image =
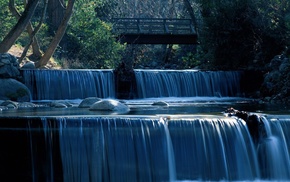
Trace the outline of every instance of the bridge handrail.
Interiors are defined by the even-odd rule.
[[[194,34],[196,33],[191,19],[174,19],[152,18],[113,18],[113,32],[117,34]]]

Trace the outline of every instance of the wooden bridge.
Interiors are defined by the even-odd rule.
[[[118,39],[121,43],[136,44],[197,44],[197,34],[192,23],[191,19],[161,19],[153,18],[155,19],[147,18],[117,18],[113,20],[113,33],[118,35]]]

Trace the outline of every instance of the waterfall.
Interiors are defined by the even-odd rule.
[[[205,71],[183,70],[142,70],[135,70],[135,75],[137,84],[138,96],[139,98],[162,97],[188,97],[207,96],[211,97],[215,96],[219,97],[232,96],[237,96],[242,93],[240,93],[240,86],[241,72],[237,71]]]
[[[30,89],[32,96],[34,100],[47,100],[70,99],[83,99],[88,97],[113,98],[115,97],[114,75],[112,70],[23,70],[24,84]]]
[[[290,152],[289,154],[290,146],[290,129],[289,131],[290,125],[290,119],[285,117],[271,118],[262,117],[261,120],[263,121],[265,128],[265,132],[263,138],[261,138],[258,147],[258,155],[260,156],[259,161],[260,159],[260,165],[262,176],[264,176],[271,180],[290,180]]]
[[[170,163],[169,156],[167,151],[168,147],[168,139],[163,124],[157,120],[147,119],[127,118],[123,119],[113,118],[88,118],[84,119],[63,119],[59,120],[61,153],[64,173],[64,181],[70,182],[79,181],[168,181],[172,175],[168,172],[173,172],[168,167]]]
[[[0,152],[1,168],[0,172],[2,181],[61,181],[65,182],[84,181],[96,182],[101,181],[258,181],[290,181],[290,163],[289,159],[290,139],[290,121],[289,116],[270,116],[261,118],[265,124],[265,132],[258,145],[254,144],[244,121],[240,119],[214,116],[186,116],[181,118],[177,116],[156,117],[134,116],[120,116],[74,117],[34,117],[24,118],[18,117],[0,118],[1,130],[1,138],[0,143],[2,147]],[[20,128],[15,128],[16,124]]]
[[[111,118],[83,118],[79,119],[71,118],[62,118],[58,120],[59,125],[61,153],[64,176],[64,181],[163,181],[185,180],[254,180],[260,177],[259,175],[258,162],[253,143],[245,125],[242,121],[233,119],[176,119],[124,118]]]
[[[259,171],[257,158],[252,141],[244,122],[239,120],[226,118],[220,119],[210,119],[198,118],[196,119],[184,119],[176,120],[173,122],[168,122],[172,140],[175,155],[177,179],[184,180],[216,181],[222,181],[220,180],[230,181],[253,180],[259,178]]]
[[[217,115],[161,115],[171,109],[180,109],[172,105],[158,108],[167,111],[162,113],[150,104],[138,104],[139,100],[132,104],[132,115],[98,115],[104,113],[79,110],[75,113],[70,113],[74,108],[69,108],[64,112],[50,114],[45,112],[47,108],[39,108],[41,115],[37,115],[38,110],[34,108],[26,108],[15,110],[9,109],[1,111],[0,124],[0,181],[58,181],[63,182],[86,181],[94,182],[103,181],[245,181],[290,181],[290,122],[289,115],[254,115],[260,119],[258,129],[252,132],[252,128],[241,119],[235,118],[227,118]],[[135,70],[137,94],[138,98],[161,97],[234,97],[240,95],[241,72],[206,72],[187,70],[180,71],[176,70]],[[24,81],[30,90],[35,100],[78,99],[89,97],[115,97],[114,74],[112,70],[23,70]],[[145,110],[152,107],[155,111],[148,116]],[[182,109],[200,109],[195,104]],[[203,113],[209,114],[206,109],[202,108]],[[217,107],[224,108],[224,104]]]
[[[242,72],[238,71],[206,71],[184,70],[135,70],[136,83],[132,83],[137,88],[134,94],[138,98],[165,97],[235,97],[241,95],[240,86]],[[50,100],[73,99],[83,99],[88,97],[115,98],[116,94],[114,76],[113,70],[23,70],[23,75],[25,84],[30,90],[32,94],[33,100]]]

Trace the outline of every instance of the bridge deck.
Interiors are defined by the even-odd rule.
[[[118,38],[121,43],[125,42],[135,44],[195,44],[197,40],[197,35],[190,19],[158,19],[136,18],[120,18],[118,19],[114,19],[113,29],[113,33],[118,35]]]

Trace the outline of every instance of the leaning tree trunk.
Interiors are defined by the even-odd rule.
[[[194,28],[197,34],[199,32],[197,32],[198,30],[196,17],[195,15],[192,7],[189,0],[183,0],[185,6],[187,11],[188,11],[189,14],[193,23]]]
[[[32,47],[33,55],[37,58],[41,58],[42,54],[42,53],[39,46],[38,41],[36,37],[32,35],[34,31],[34,29],[30,21],[29,22],[27,26],[27,31],[31,40],[32,40],[32,45],[31,43]],[[20,19],[21,15],[17,10],[15,7],[15,1],[13,0],[9,0],[9,7],[10,11],[17,19],[18,20]],[[20,59],[19,61],[21,61]]]
[[[50,32],[54,32],[60,25],[64,16],[65,10],[66,8],[64,6],[64,0],[49,0],[48,3],[47,12],[49,25],[49,29],[52,31]]]
[[[45,3],[41,19],[37,26],[36,27],[30,34],[30,41],[26,46],[22,53],[21,57],[18,60],[18,61],[20,64],[25,57],[28,51],[30,46],[32,45],[35,40],[37,41],[35,37],[35,36],[40,29],[42,24],[43,24],[46,14],[47,7],[48,3],[48,0],[44,0],[44,4]],[[42,54],[40,54],[38,58],[41,58]],[[38,49],[39,51],[41,50],[39,49]]]
[[[65,33],[68,23],[73,12],[73,8],[75,0],[69,0],[68,3],[64,17],[53,39],[48,48],[41,59],[39,60],[41,61],[36,62],[35,66],[38,67],[38,68],[46,65],[54,53],[58,45]]]
[[[1,43],[0,41],[0,53],[4,53],[8,52],[17,39],[26,28],[29,23],[31,18],[33,15],[38,4],[39,0],[30,0],[26,6],[24,11],[17,23],[10,31],[5,37]]]

